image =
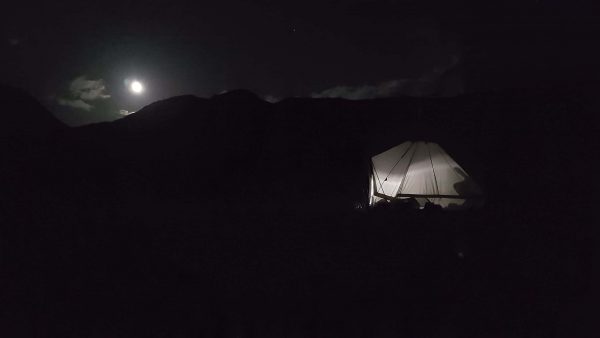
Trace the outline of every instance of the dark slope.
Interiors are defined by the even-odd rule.
[[[154,103],[127,117],[114,122],[87,126],[77,129],[66,145],[89,160],[86,164],[91,171],[103,175],[96,166],[96,162],[109,163],[108,169],[103,164],[101,170],[108,170],[115,184],[103,186],[118,190],[113,192],[117,195],[144,192],[151,196],[167,195],[177,198],[188,198],[204,200],[215,198],[215,190],[225,199],[229,193],[233,197],[241,191],[228,191],[237,186],[243,188],[251,173],[255,172],[256,164],[260,159],[266,131],[266,118],[270,108],[269,104],[257,98],[244,96],[239,100],[235,98],[224,100],[220,97],[203,99],[192,96],[180,96]]]
[[[19,89],[0,85],[0,155],[5,163],[25,156],[31,151],[37,151],[53,138],[67,129],[65,125],[59,121],[35,99],[27,93]]]
[[[157,102],[119,121],[71,129],[23,164],[11,191],[2,190],[4,218],[0,236],[2,304],[8,309],[0,319],[0,330],[14,336],[83,336],[98,335],[149,336],[168,335],[217,337],[286,335],[293,336],[504,336],[508,337],[557,336],[566,318],[579,318],[579,305],[589,289],[590,235],[587,218],[590,184],[578,178],[589,170],[589,147],[594,130],[589,118],[594,111],[576,92],[558,90],[551,92],[520,91],[482,94],[440,99],[395,98],[360,101],[294,98],[270,104],[243,90],[204,99],[186,95]],[[483,210],[464,213],[414,213],[380,209],[367,213],[352,209],[365,193],[369,157],[409,138],[437,141],[486,188],[489,202]]]
[[[0,125],[0,134],[4,138],[10,137],[21,138],[41,138],[60,130],[64,129],[65,125],[59,121],[47,110],[38,102],[34,98],[24,91],[12,87],[0,86],[0,119],[3,121]]]
[[[100,189],[108,188],[127,193],[149,189],[159,195],[163,193],[188,199],[246,199],[258,203],[290,203],[289,198],[298,203],[302,200],[314,204],[317,199],[346,208],[359,202],[363,199],[369,157],[404,141],[420,139],[438,142],[482,185],[490,189],[490,199],[517,199],[523,203],[542,194],[557,199],[563,188],[577,191],[586,187],[571,184],[557,189],[567,176],[576,175],[577,166],[562,166],[582,155],[583,148],[579,147],[591,116],[581,101],[579,92],[571,90],[530,90],[497,92],[436,99],[396,98],[356,101],[337,99],[287,99],[275,104],[267,103],[248,91],[234,91],[206,99],[189,96],[180,96],[154,103],[121,120],[76,128],[61,145],[62,156],[74,166],[86,165],[85,173],[94,173],[101,180]],[[105,183],[112,176],[113,184]]]
[[[23,196],[29,191],[31,182],[36,180],[36,176],[40,173],[46,174],[46,169],[39,165],[48,153],[52,153],[54,143],[68,132],[68,127],[59,121],[35,99],[25,91],[12,87],[0,86],[0,186],[2,186],[2,200],[6,202],[12,194]]]

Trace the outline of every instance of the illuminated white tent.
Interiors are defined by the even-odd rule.
[[[422,208],[428,202],[439,205],[445,208],[462,208],[482,203],[483,195],[481,189],[457,163],[436,143],[419,141],[415,142],[407,141],[371,158],[370,197],[370,205],[386,200],[414,198]]]

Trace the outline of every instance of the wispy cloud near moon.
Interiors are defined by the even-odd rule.
[[[57,101],[60,105],[67,106],[78,109],[89,111],[93,108],[92,105],[89,104],[80,99],[68,99],[58,98]]]
[[[93,105],[89,102],[102,99],[107,99],[111,97],[107,92],[103,79],[92,80],[88,79],[84,76],[80,76],[71,81],[69,88],[69,93],[68,97],[58,98],[57,102],[61,105],[88,111],[93,109]]]

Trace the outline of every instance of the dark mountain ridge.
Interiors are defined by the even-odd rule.
[[[30,95],[26,92],[16,88],[4,86],[0,86],[0,109],[2,121],[0,125],[0,134],[3,138],[12,137],[31,138],[33,137],[38,138],[47,136],[52,133],[67,128],[64,124],[58,120],[47,110]]]
[[[590,235],[591,185],[579,176],[590,171],[589,155],[595,128],[591,118],[596,110],[576,92],[558,90],[549,92],[522,91],[468,95],[452,98],[395,98],[355,101],[336,99],[289,98],[273,105],[244,90],[204,99],[187,95],[156,102],[121,120],[74,128],[43,122],[45,130],[59,130],[22,151],[2,153],[0,259],[2,302],[9,310],[0,319],[0,330],[14,336],[33,336],[31,326],[49,336],[122,335],[137,336],[182,330],[182,336],[232,337],[241,332],[249,337],[274,333],[307,336],[361,336],[365,335],[422,336],[567,336],[585,324],[570,319],[592,311],[580,305],[590,289]],[[436,141],[486,190],[485,208],[466,212],[412,212],[383,207],[364,212],[369,158],[408,139]],[[21,121],[12,128],[27,128]],[[11,134],[23,140],[24,133]]]
[[[364,183],[370,157],[406,140],[421,139],[438,142],[482,184],[500,190],[513,186],[517,195],[518,185],[565,175],[547,171],[559,167],[558,162],[577,152],[570,144],[581,140],[588,125],[589,108],[582,106],[578,91],[548,89],[474,94],[450,98],[416,98],[406,97],[366,100],[288,98],[272,105],[249,91],[240,90],[217,95],[209,99],[186,95],[155,102],[120,120],[68,129],[30,98],[21,93],[9,101],[10,109],[17,109],[17,103],[29,108],[11,120],[12,126],[5,135],[22,136],[36,134],[41,138],[61,131],[59,139],[44,146],[56,149],[43,155],[44,161],[57,162],[49,157],[69,162],[66,166],[85,166],[100,177],[107,175],[96,171],[101,168],[114,177],[125,177],[135,183],[137,176],[145,176],[139,185],[147,185],[148,181],[167,185],[161,189],[178,195],[179,188],[187,191],[183,195],[202,195],[201,182],[209,182],[229,191],[235,186],[243,186],[254,194],[271,184],[273,196],[280,196],[290,189],[310,195],[334,194],[333,200],[346,199],[346,205],[358,202],[364,194]],[[180,181],[176,190],[168,188],[170,180]],[[339,186],[341,190],[331,189],[330,185]],[[494,196],[510,193],[497,191]],[[569,141],[555,142],[557,137]],[[543,182],[535,182],[543,189]],[[220,176],[225,182],[218,183]]]

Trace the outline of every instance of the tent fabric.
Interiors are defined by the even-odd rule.
[[[469,205],[468,201],[482,197],[482,191],[463,169],[436,143],[420,141],[416,142],[407,141],[371,158],[372,170],[369,190],[370,194],[370,204],[372,205],[384,199],[390,200],[396,198],[415,198],[422,207],[426,201],[440,205],[445,208],[465,206]]]

